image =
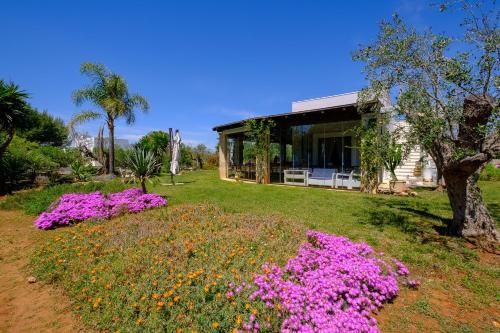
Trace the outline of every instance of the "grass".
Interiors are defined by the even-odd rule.
[[[440,232],[451,213],[446,194],[420,189],[416,198],[369,195],[320,189],[260,185],[220,181],[214,171],[197,171],[175,177],[184,184],[175,186],[156,185],[148,190],[168,196],[169,208],[118,218],[104,224],[86,223],[53,231],[53,240],[41,247],[33,261],[37,276],[60,285],[74,298],[76,308],[86,323],[97,328],[119,328],[125,331],[146,329],[170,331],[175,328],[192,326],[201,331],[211,330],[214,321],[219,330],[225,331],[233,326],[238,319],[249,314],[242,301],[231,304],[222,296],[209,303],[203,290],[205,284],[213,283],[213,273],[222,275],[218,283],[224,284],[231,279],[248,278],[262,262],[272,259],[282,263],[290,256],[295,254],[307,228],[346,236],[355,241],[365,241],[379,251],[408,263],[412,272],[423,283],[418,291],[403,290],[395,303],[387,306],[379,316],[381,331],[495,331],[500,297],[500,266],[496,257],[476,250],[459,238],[443,236]],[[183,284],[179,293],[185,299],[170,310],[166,301],[157,312],[158,299],[152,298],[152,294],[167,292],[175,285],[175,276],[200,271],[204,272],[197,276],[196,288],[192,290]],[[500,189],[499,182],[480,182],[490,212],[497,222],[500,216]],[[193,249],[206,255],[204,260],[192,259]],[[19,199],[7,198],[8,207],[16,207],[11,203]],[[233,250],[239,256],[227,261]],[[170,183],[166,176],[161,182]],[[195,308],[190,309],[190,300]]]

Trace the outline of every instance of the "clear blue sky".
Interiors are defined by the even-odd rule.
[[[171,127],[180,129],[184,142],[192,144],[203,143],[212,148],[216,143],[216,134],[210,129],[215,125],[253,116],[291,111],[291,101],[359,90],[365,84],[361,64],[351,61],[351,53],[358,45],[370,42],[376,35],[378,22],[396,12],[421,29],[432,26],[438,31],[454,31],[457,19],[451,14],[440,14],[425,1],[271,1],[78,1],[19,1],[3,2],[0,11],[3,32],[0,47],[0,78],[14,81],[31,94],[31,104],[41,110],[45,109],[67,121],[78,109],[71,101],[71,92],[89,82],[79,72],[79,64],[84,61],[102,62],[111,70],[124,76],[131,91],[145,95],[152,107],[148,114],[138,116],[136,124],[130,127],[121,122],[117,126],[117,137],[133,140],[152,130],[166,130]],[[94,135],[100,122],[93,122],[80,128]]]

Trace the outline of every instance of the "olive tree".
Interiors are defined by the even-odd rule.
[[[494,4],[481,7],[475,2],[473,6],[464,0],[440,5],[441,11],[458,10],[467,18],[461,26],[463,35],[459,39],[428,31],[420,32],[404,23],[400,17],[395,16],[389,21],[382,21],[377,39],[373,44],[361,47],[352,57],[365,63],[365,74],[371,85],[360,96],[361,103],[376,97],[386,96],[388,92],[396,98],[394,110],[411,125],[407,140],[420,143],[434,160],[440,175],[444,178],[454,218],[448,224],[449,232],[488,246],[497,244],[499,238],[495,224],[484,203],[477,182],[481,171],[489,161],[500,153],[498,93],[500,82],[499,71],[500,31],[497,26],[499,13]]]

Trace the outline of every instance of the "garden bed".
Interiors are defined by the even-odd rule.
[[[337,294],[335,315],[314,320],[303,317],[304,321],[317,328],[321,321],[340,327],[357,329],[361,326],[376,332],[376,321],[369,315],[386,301],[394,299],[398,292],[397,275],[398,267],[377,257],[368,245],[351,243],[348,239],[319,233],[308,233],[310,242],[302,246],[297,259],[287,260],[296,254],[299,246],[306,238],[306,229],[298,223],[274,216],[264,218],[246,214],[227,214],[212,206],[202,205],[185,205],[175,207],[166,214],[153,211],[137,215],[126,215],[103,224],[87,223],[77,225],[57,236],[38,250],[32,262],[37,276],[44,280],[61,284],[74,300],[75,309],[89,326],[99,329],[129,331],[171,331],[188,328],[199,331],[276,331],[282,330],[303,331],[300,327],[288,327],[295,314],[287,305],[289,300],[273,298],[273,293],[261,283],[282,267],[284,272],[274,276],[275,287],[288,285],[302,276],[304,286],[315,281],[307,282],[306,269],[299,274],[298,267],[303,264],[321,263],[316,273],[331,277],[323,287]],[[306,306],[317,308],[318,303],[306,298],[300,300]],[[349,286],[360,288],[357,295],[348,296]],[[323,253],[323,261],[313,258],[314,254]],[[334,262],[326,263],[325,260],[340,260],[337,267]],[[310,258],[308,263],[301,261],[306,255]],[[345,271],[350,264],[353,271]],[[332,275],[337,268],[339,276]],[[352,323],[344,321],[350,316]],[[329,300],[323,299],[322,306]],[[338,247],[338,254],[332,247]]]

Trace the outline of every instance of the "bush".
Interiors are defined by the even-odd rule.
[[[32,185],[35,179],[37,173],[44,172],[51,173],[49,172],[58,168],[58,164],[53,161],[50,157],[45,155],[38,144],[19,137],[14,137],[7,151],[0,162],[0,192],[9,192],[26,185]]]
[[[22,210],[27,214],[34,215],[38,215],[47,210],[49,206],[63,194],[79,192],[80,193],[85,193],[99,191],[104,193],[117,192],[121,191],[129,187],[129,186],[117,181],[111,182],[94,182],[83,184],[64,184],[45,187],[41,190],[34,190],[19,192],[7,197],[4,201],[0,203],[0,209],[18,209]]]
[[[480,178],[480,180],[489,181],[500,181],[500,168],[496,168],[493,164],[494,163],[488,163],[481,173]]]
[[[75,148],[62,148],[51,146],[42,146],[38,148],[39,152],[48,158],[55,163],[60,167],[68,167],[72,164],[81,159],[81,154],[79,150]]]

